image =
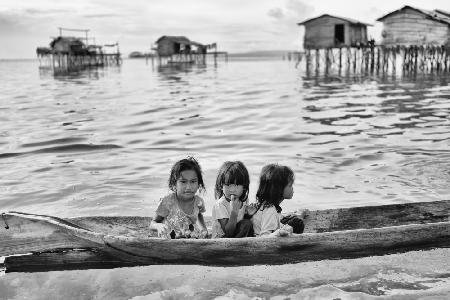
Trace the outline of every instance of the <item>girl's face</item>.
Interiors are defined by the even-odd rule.
[[[293,187],[293,183],[294,183],[293,181],[291,182],[284,188],[283,193],[283,199],[292,199],[294,192]]]
[[[223,189],[224,196],[229,200],[231,200],[231,196],[233,195],[238,199],[243,195],[244,189],[243,185],[231,184],[223,184],[222,190]]]
[[[195,195],[199,187],[197,173],[193,170],[186,170],[181,172],[179,177],[176,182],[176,194],[179,200],[191,200]]]

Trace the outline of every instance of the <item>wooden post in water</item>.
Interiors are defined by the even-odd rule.
[[[374,70],[375,51],[374,53],[374,42],[373,40],[370,44],[370,53],[371,59],[370,70],[372,74]]]
[[[346,66],[347,72],[349,72],[351,64],[351,48],[349,47],[346,48],[347,64]]]
[[[377,51],[377,65],[376,63],[377,72],[378,74],[380,67],[380,56],[383,48],[381,47],[379,47]]]
[[[319,49],[316,49],[316,58],[315,56],[316,62],[315,60],[316,68],[316,72],[318,72],[319,71],[320,63],[319,64],[320,56]]]
[[[306,71],[308,75],[310,71],[310,61],[311,57],[310,55],[310,51],[308,48],[306,51]]]
[[[437,71],[439,72],[441,69],[441,48],[438,46],[436,46],[437,58]]]
[[[416,73],[417,71],[417,67],[418,51],[418,46],[416,46],[418,45],[414,46],[414,69]]]
[[[449,48],[447,47],[443,50],[445,50],[444,55],[445,53],[444,62],[444,70],[447,71],[448,69],[448,63],[449,55],[448,51],[449,53]]]
[[[429,49],[430,49],[431,65],[431,72],[433,72],[434,66],[434,50],[432,46],[430,46]]]
[[[420,53],[420,68],[422,72],[424,69],[424,47],[422,46],[421,45],[419,49]]]
[[[366,47],[364,47],[365,59],[365,72],[368,72],[369,70],[369,61],[371,56],[370,55],[370,48]]]

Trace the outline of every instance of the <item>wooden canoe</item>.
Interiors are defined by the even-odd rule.
[[[310,211],[305,220],[305,234],[281,238],[205,239],[186,239],[168,240],[150,237],[148,229],[151,219],[147,217],[84,217],[64,219],[56,217],[15,212],[4,213],[0,215],[0,257],[4,257],[3,267],[7,272],[22,271],[28,272],[37,271],[101,268],[107,268],[156,264],[193,264],[217,266],[239,266],[265,264],[282,264],[329,259],[352,258],[450,246],[450,200],[441,201]]]

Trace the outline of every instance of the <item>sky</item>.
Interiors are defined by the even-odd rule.
[[[450,0],[308,0],[117,0],[0,0],[0,59],[27,58],[36,58],[35,49],[39,46],[48,46],[52,38],[59,35],[58,28],[89,29],[88,37],[95,38],[95,43],[101,45],[119,42],[121,52],[126,55],[133,51],[148,52],[161,35],[183,35],[194,41],[206,44],[217,43],[219,51],[234,53],[263,50],[301,50],[304,28],[296,23],[325,14],[328,14],[355,19],[374,25],[368,28],[369,36],[378,39],[383,26],[375,19],[406,5],[428,10],[439,9],[450,11]],[[82,32],[63,32],[63,35],[84,36]]]

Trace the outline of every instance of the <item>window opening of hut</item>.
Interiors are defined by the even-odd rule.
[[[336,43],[345,43],[344,26],[344,24],[336,24],[335,27],[335,39]]]

